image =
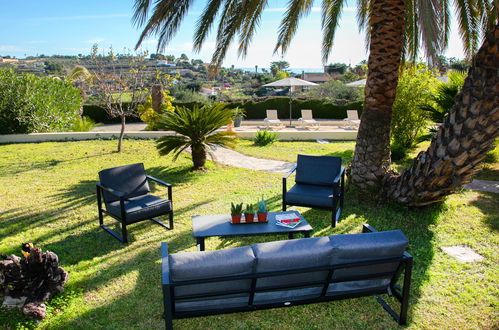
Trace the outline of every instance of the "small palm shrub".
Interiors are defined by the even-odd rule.
[[[83,118],[79,118],[75,120],[74,119],[71,129],[71,131],[76,132],[87,132],[99,125],[90,118],[86,116],[81,117]]]
[[[255,133],[254,144],[260,146],[264,146],[272,144],[276,141],[278,140],[278,134],[275,132],[271,132],[267,130],[260,130],[256,134]]]
[[[233,111],[227,108],[222,104],[214,104],[201,107],[195,106],[191,110],[184,107],[177,108],[177,110],[161,114],[161,119],[158,124],[158,128],[168,131],[174,131],[178,135],[164,136],[158,139],[156,147],[161,155],[166,155],[172,153],[175,161],[183,151],[190,148],[193,164],[193,170],[203,170],[206,162],[207,156],[218,146],[233,148],[235,144],[237,133],[224,131],[216,132],[217,130],[231,122],[233,117]]]

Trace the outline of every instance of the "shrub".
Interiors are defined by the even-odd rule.
[[[0,70],[0,134],[25,133],[60,131],[70,131],[74,122],[77,118],[81,103],[80,91],[69,82],[49,77],[40,77],[30,74],[17,74],[12,69]]]
[[[393,106],[392,127],[392,147],[400,154],[402,149],[410,150],[415,146],[418,139],[426,129],[428,116],[426,112],[421,109],[420,105],[429,102],[438,83],[436,76],[436,72],[423,64],[416,64],[418,65],[404,67],[404,71],[400,77],[398,82],[396,99]]]
[[[147,124],[146,130],[157,130],[159,122],[162,116],[153,109],[152,100],[152,96],[148,96],[145,103],[137,107],[137,111],[139,115],[141,120]],[[174,111],[175,107],[172,104],[173,98],[170,96],[168,91],[163,91],[163,102],[160,107],[162,113],[169,111]]]
[[[84,116],[81,118],[79,118],[74,121],[73,122],[71,129],[71,131],[76,132],[87,132],[100,124],[95,123],[91,118]]]
[[[275,132],[271,132],[267,130],[261,130],[255,133],[254,144],[260,146],[264,146],[272,144],[278,139],[278,134]]]

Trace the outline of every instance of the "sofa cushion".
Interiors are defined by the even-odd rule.
[[[401,257],[408,244],[408,240],[400,230],[392,231],[344,235],[334,235],[329,237],[333,251],[331,257],[331,264],[336,265],[338,264],[394,257]],[[349,281],[333,283],[328,287],[328,295],[340,294],[352,292],[375,290],[384,290],[390,282],[392,276],[387,276],[376,279]],[[371,275],[389,272],[394,272],[401,262],[387,262],[380,264],[341,269],[335,270],[332,280],[345,280],[352,276]]]
[[[250,246],[236,248],[212,251],[192,252],[188,252],[169,255],[170,275],[172,282],[187,280],[207,279],[226,276],[251,274],[255,266],[255,257]],[[217,298],[216,293],[224,294],[229,290],[250,290],[251,280],[249,279],[236,280],[187,285],[175,287],[174,293],[177,298],[199,294],[212,293],[216,296],[203,298],[207,301],[212,300]]]
[[[298,183],[314,185],[332,185],[334,180],[340,171],[341,167],[341,157],[324,156],[298,155],[295,181]]]
[[[332,204],[333,198],[328,196],[333,195],[333,190],[331,186],[310,185],[306,184],[295,184],[290,190],[285,193],[285,200],[286,204],[304,205],[311,206],[327,208],[332,208]]]
[[[151,195],[144,195],[130,198],[124,201],[124,205],[126,214],[126,223],[128,224],[166,214],[171,211],[171,201],[167,200]],[[121,219],[121,209],[119,200],[106,204],[106,210]]]
[[[256,272],[258,273],[314,267],[327,266],[331,258],[332,249],[328,237],[321,237],[319,238],[309,238],[262,243],[252,245],[253,250],[257,259]],[[310,286],[310,282],[315,282],[325,281],[327,275],[327,271],[309,271],[311,272],[284,275],[264,277],[257,280],[256,287],[258,289],[273,287],[277,287],[275,291],[255,293],[254,304],[275,302],[280,297],[291,297],[295,294],[298,300],[302,295],[302,288],[279,290],[277,288],[289,285],[299,285]],[[307,295],[311,294],[317,296],[319,295],[321,290],[315,289],[311,291],[307,291]]]
[[[137,163],[103,170],[99,172],[99,178],[102,185],[117,191],[124,193],[126,198],[134,197],[147,194],[150,190],[147,180],[143,163]],[[104,191],[103,195],[105,203],[107,203],[119,200],[116,196]]]

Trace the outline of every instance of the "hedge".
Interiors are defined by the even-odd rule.
[[[309,100],[293,99],[292,106],[292,118],[296,119],[301,117],[301,109],[311,109],[313,113],[313,117],[317,119],[343,119],[347,117],[346,110],[359,110],[359,118],[362,111],[363,101],[354,102],[344,105],[338,105],[322,99],[313,99]],[[266,110],[270,109],[274,109],[278,110],[278,117],[282,119],[289,118],[289,97],[274,97],[264,99],[261,101],[241,101],[226,103],[229,108],[241,107],[245,109],[246,113],[246,119],[264,119],[266,116]],[[90,117],[93,121],[104,123],[115,122],[119,122],[119,119],[113,119],[108,117],[102,107],[95,105],[84,105],[83,115]],[[175,106],[183,106],[192,109],[194,105],[203,106],[203,103],[193,102],[171,102]],[[139,121],[138,117],[133,117],[126,119],[131,122]]]

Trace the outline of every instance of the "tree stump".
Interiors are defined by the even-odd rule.
[[[43,254],[40,248],[31,248],[28,257],[18,257],[14,255],[0,255],[0,296],[4,296],[15,299],[26,299],[21,308],[24,315],[30,318],[39,319],[45,318],[46,314],[46,307],[44,302],[49,300],[58,293],[64,292],[63,286],[66,282],[68,278],[68,274],[63,268],[59,267],[58,257],[54,252],[47,251]]]

